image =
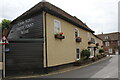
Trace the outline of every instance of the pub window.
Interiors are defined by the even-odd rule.
[[[105,42],[105,45],[108,46],[109,46],[109,42]]]
[[[120,46],[120,41],[118,41],[118,46]]]
[[[105,39],[108,39],[108,36],[105,36]]]
[[[79,37],[79,31],[76,27],[75,30],[75,38]]]
[[[98,43],[96,37],[95,39],[95,44]]]
[[[55,19],[54,22],[54,33],[60,33],[61,31],[61,25],[60,21],[59,21]]]
[[[91,37],[89,31],[88,34],[88,40],[91,40]]]
[[[112,53],[112,49],[108,49],[109,53]]]

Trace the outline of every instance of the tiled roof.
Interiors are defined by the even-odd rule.
[[[102,34],[96,35],[104,41],[106,41],[105,37],[109,36],[108,37],[108,40],[112,40],[110,41],[116,40],[120,40],[120,32],[114,32],[114,33]]]
[[[69,22],[81,28],[89,31],[93,33],[95,32],[92,30],[85,24],[79,19],[73,16],[72,16],[63,10],[48,2],[41,2],[39,3],[33,7],[29,10],[24,13],[20,16],[11,22],[13,23],[20,20],[21,19],[22,19],[27,16],[30,15],[44,11],[56,16],[68,21]]]

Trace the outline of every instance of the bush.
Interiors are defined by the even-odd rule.
[[[93,57],[92,60],[94,63],[98,58],[97,57]]]
[[[104,54],[103,53],[103,57],[106,57],[108,55]]]
[[[90,51],[86,49],[85,49],[81,51],[81,57],[83,57],[85,59],[89,59],[90,55]]]
[[[105,50],[101,49],[99,51],[100,54],[104,53],[104,51]]]
[[[97,55],[97,58],[100,59],[101,58],[100,55]]]

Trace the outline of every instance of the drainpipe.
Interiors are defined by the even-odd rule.
[[[48,61],[47,48],[47,33],[46,20],[46,12],[44,13],[44,17],[45,25],[44,23],[45,31],[45,48],[46,60],[46,69],[45,71],[48,75]]]

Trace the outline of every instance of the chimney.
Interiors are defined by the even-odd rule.
[[[103,35],[103,32],[102,33]]]
[[[48,2],[46,0],[42,0],[41,2]]]

